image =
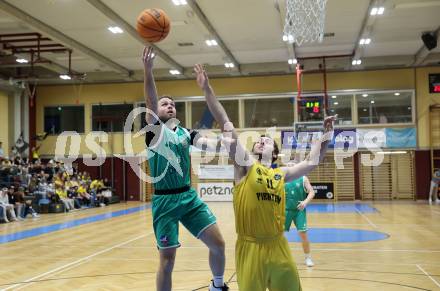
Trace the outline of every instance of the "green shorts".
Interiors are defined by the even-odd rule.
[[[289,231],[292,221],[293,221],[298,231],[303,232],[307,231],[307,224],[306,211],[305,209],[301,211],[299,210],[292,210],[288,209],[287,211],[286,209],[285,231]]]
[[[179,230],[179,222],[181,222],[197,239],[205,229],[216,222],[216,218],[204,202],[200,200],[196,191],[192,187],[189,191],[177,194],[161,195],[153,195],[152,202],[153,225],[158,248],[162,249],[171,248],[176,248],[180,246],[178,238]]]

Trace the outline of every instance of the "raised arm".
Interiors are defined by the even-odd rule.
[[[153,68],[155,55],[153,51],[152,47],[145,47],[143,52],[143,56],[142,58],[144,66],[144,96],[147,109],[151,110],[156,116],[158,112],[158,103],[157,92],[154,78],[153,73]],[[146,116],[146,122],[149,124],[154,124],[157,120],[152,115],[147,113]]]
[[[229,156],[233,161],[235,166],[240,171],[236,171],[236,180],[246,175],[252,163],[249,159],[254,159],[251,156],[239,142],[237,133],[234,127],[222,105],[217,99],[213,90],[209,82],[208,76],[202,65],[198,64],[194,68],[196,75],[197,83],[204,93],[207,104],[210,111],[214,118],[218,123],[223,134],[223,141],[227,148]]]
[[[283,167],[281,168],[285,174],[285,181],[291,181],[300,177],[305,176],[311,171],[319,165],[319,164],[324,158],[327,151],[328,145],[332,138],[334,123],[338,115],[327,117],[324,121],[324,133],[319,141],[313,142],[310,153],[308,158],[294,165],[295,166]]]

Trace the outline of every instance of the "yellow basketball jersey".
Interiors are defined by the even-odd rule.
[[[257,162],[250,169],[245,178],[238,184],[234,188],[233,201],[235,216],[236,231],[238,235],[253,238],[269,238],[278,236],[283,233],[285,217],[285,203],[284,174],[280,168],[274,169],[266,167]]]

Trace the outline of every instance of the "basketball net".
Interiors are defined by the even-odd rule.
[[[296,43],[299,47],[303,43],[319,41],[317,42],[322,42],[324,36],[325,14],[326,4],[327,0],[286,0],[286,14],[283,39],[291,43]]]

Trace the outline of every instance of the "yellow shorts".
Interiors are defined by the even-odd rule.
[[[282,235],[272,240],[261,241],[261,240],[256,241],[252,239],[239,236],[236,243],[235,254],[238,287],[240,291],[265,291],[268,289],[272,291],[300,291],[302,290],[297,269],[292,256],[286,239]]]

